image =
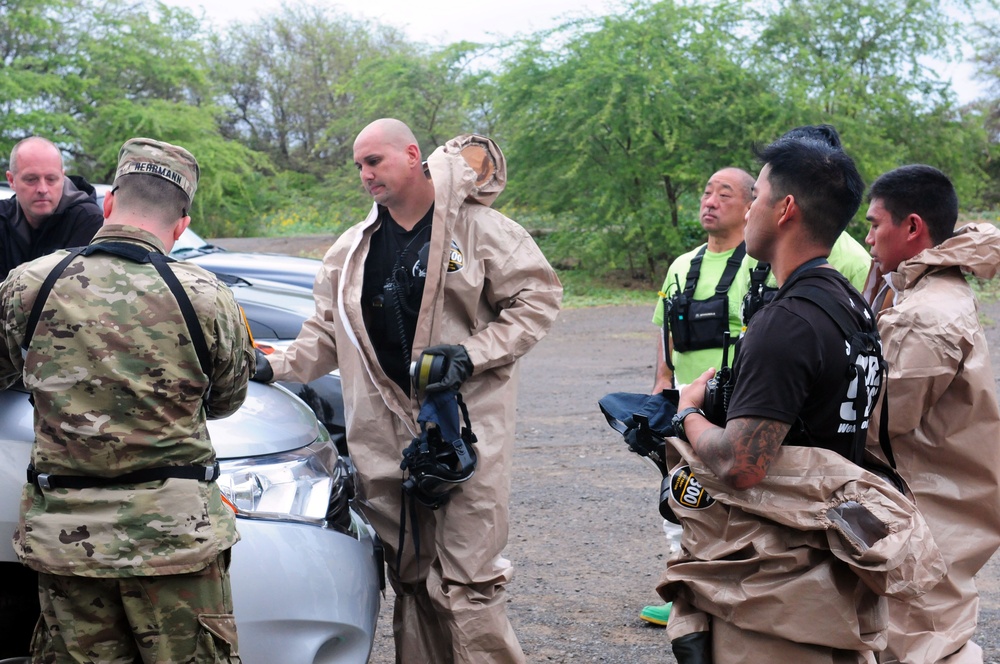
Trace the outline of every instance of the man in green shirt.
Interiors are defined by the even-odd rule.
[[[707,300],[714,295],[730,260],[742,245],[746,213],[751,203],[751,191],[755,177],[741,169],[729,166],[711,175],[701,198],[700,221],[707,234],[707,243],[677,258],[669,267],[653,317],[653,323],[662,327],[664,320],[664,297],[668,300],[677,293],[685,291],[692,262],[698,254],[702,254],[700,269],[691,298],[696,301]],[[678,385],[689,384],[710,367],[720,368],[722,359],[722,344],[691,350],[674,349],[674,330],[669,335],[664,334],[659,343],[653,392],[671,387],[671,376]],[[744,270],[735,275],[728,290],[729,328],[733,341],[739,336],[741,327],[740,306],[749,284]],[[670,346],[673,372],[669,369],[664,350],[664,337]],[[694,346],[704,345],[693,338]]]
[[[742,169],[728,166],[714,173],[706,184],[700,203],[700,222],[707,234],[707,243],[677,258],[669,267],[653,317],[653,323],[662,328],[664,321],[664,299],[669,301],[672,296],[687,289],[689,276],[694,283],[690,299],[704,301],[716,295],[717,287],[728,277],[729,283],[724,302],[718,302],[714,312],[728,318],[728,327],[723,319],[717,321],[716,330],[728,328],[732,341],[737,340],[741,330],[741,304],[749,286],[746,269],[735,270],[744,256],[743,235],[746,214],[752,201],[751,192],[756,178]],[[653,393],[672,387],[673,383],[684,385],[693,381],[710,367],[721,368],[724,345],[707,339],[688,338],[679,347],[711,345],[686,351],[674,348],[673,334],[664,329],[658,347]],[[646,606],[639,615],[642,619],[655,625],[667,625],[671,604]],[[680,527],[665,520],[664,529],[672,548],[680,535]],[[669,348],[674,369],[670,369],[666,359],[664,338]],[[697,276],[690,268],[701,255]]]

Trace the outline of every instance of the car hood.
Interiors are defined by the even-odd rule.
[[[237,412],[226,418],[208,421],[208,427],[212,442],[220,459],[267,455],[297,449],[314,442],[320,435],[319,425],[313,412],[300,400],[282,387],[250,382],[245,402]],[[0,393],[0,422],[4,423],[0,440],[1,444],[24,443],[29,444],[34,440],[32,407],[25,392],[12,389]]]
[[[207,253],[198,253],[199,249],[186,252],[172,254],[173,257],[194,263],[216,274],[232,274],[251,280],[263,279],[303,287],[311,290],[322,262],[315,259],[275,254],[234,252],[226,251],[211,251]]]

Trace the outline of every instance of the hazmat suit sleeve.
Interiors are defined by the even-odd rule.
[[[513,227],[509,253],[506,262],[493,273],[487,275],[485,294],[493,308],[500,312],[495,320],[463,343],[470,356],[476,373],[511,363],[529,351],[550,327],[559,310],[563,290],[554,272],[529,234],[519,227]]]
[[[305,322],[296,339],[288,348],[270,355],[268,359],[274,373],[275,380],[293,380],[306,383],[316,379],[339,367],[335,334],[335,322],[338,315],[336,299],[337,278],[342,260],[340,249],[342,242],[338,241],[326,254],[314,285],[313,293],[315,308],[313,315]]]
[[[960,346],[968,341],[964,336],[957,338],[949,334],[939,334],[927,329],[892,337],[885,349],[885,357],[888,364],[889,434],[891,438],[911,432],[918,428],[925,414],[932,411],[952,382],[965,356]]]

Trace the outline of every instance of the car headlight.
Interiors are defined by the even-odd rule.
[[[218,481],[222,494],[234,509],[237,515],[244,518],[288,521],[333,527],[346,532],[351,531],[351,517],[348,505],[355,492],[355,478],[352,465],[338,454],[336,447],[325,432],[323,437],[310,445],[296,450],[266,456],[220,460],[220,476]]]

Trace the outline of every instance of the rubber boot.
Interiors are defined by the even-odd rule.
[[[671,642],[672,650],[678,664],[712,664],[711,643],[711,632],[694,632],[683,636]]]

